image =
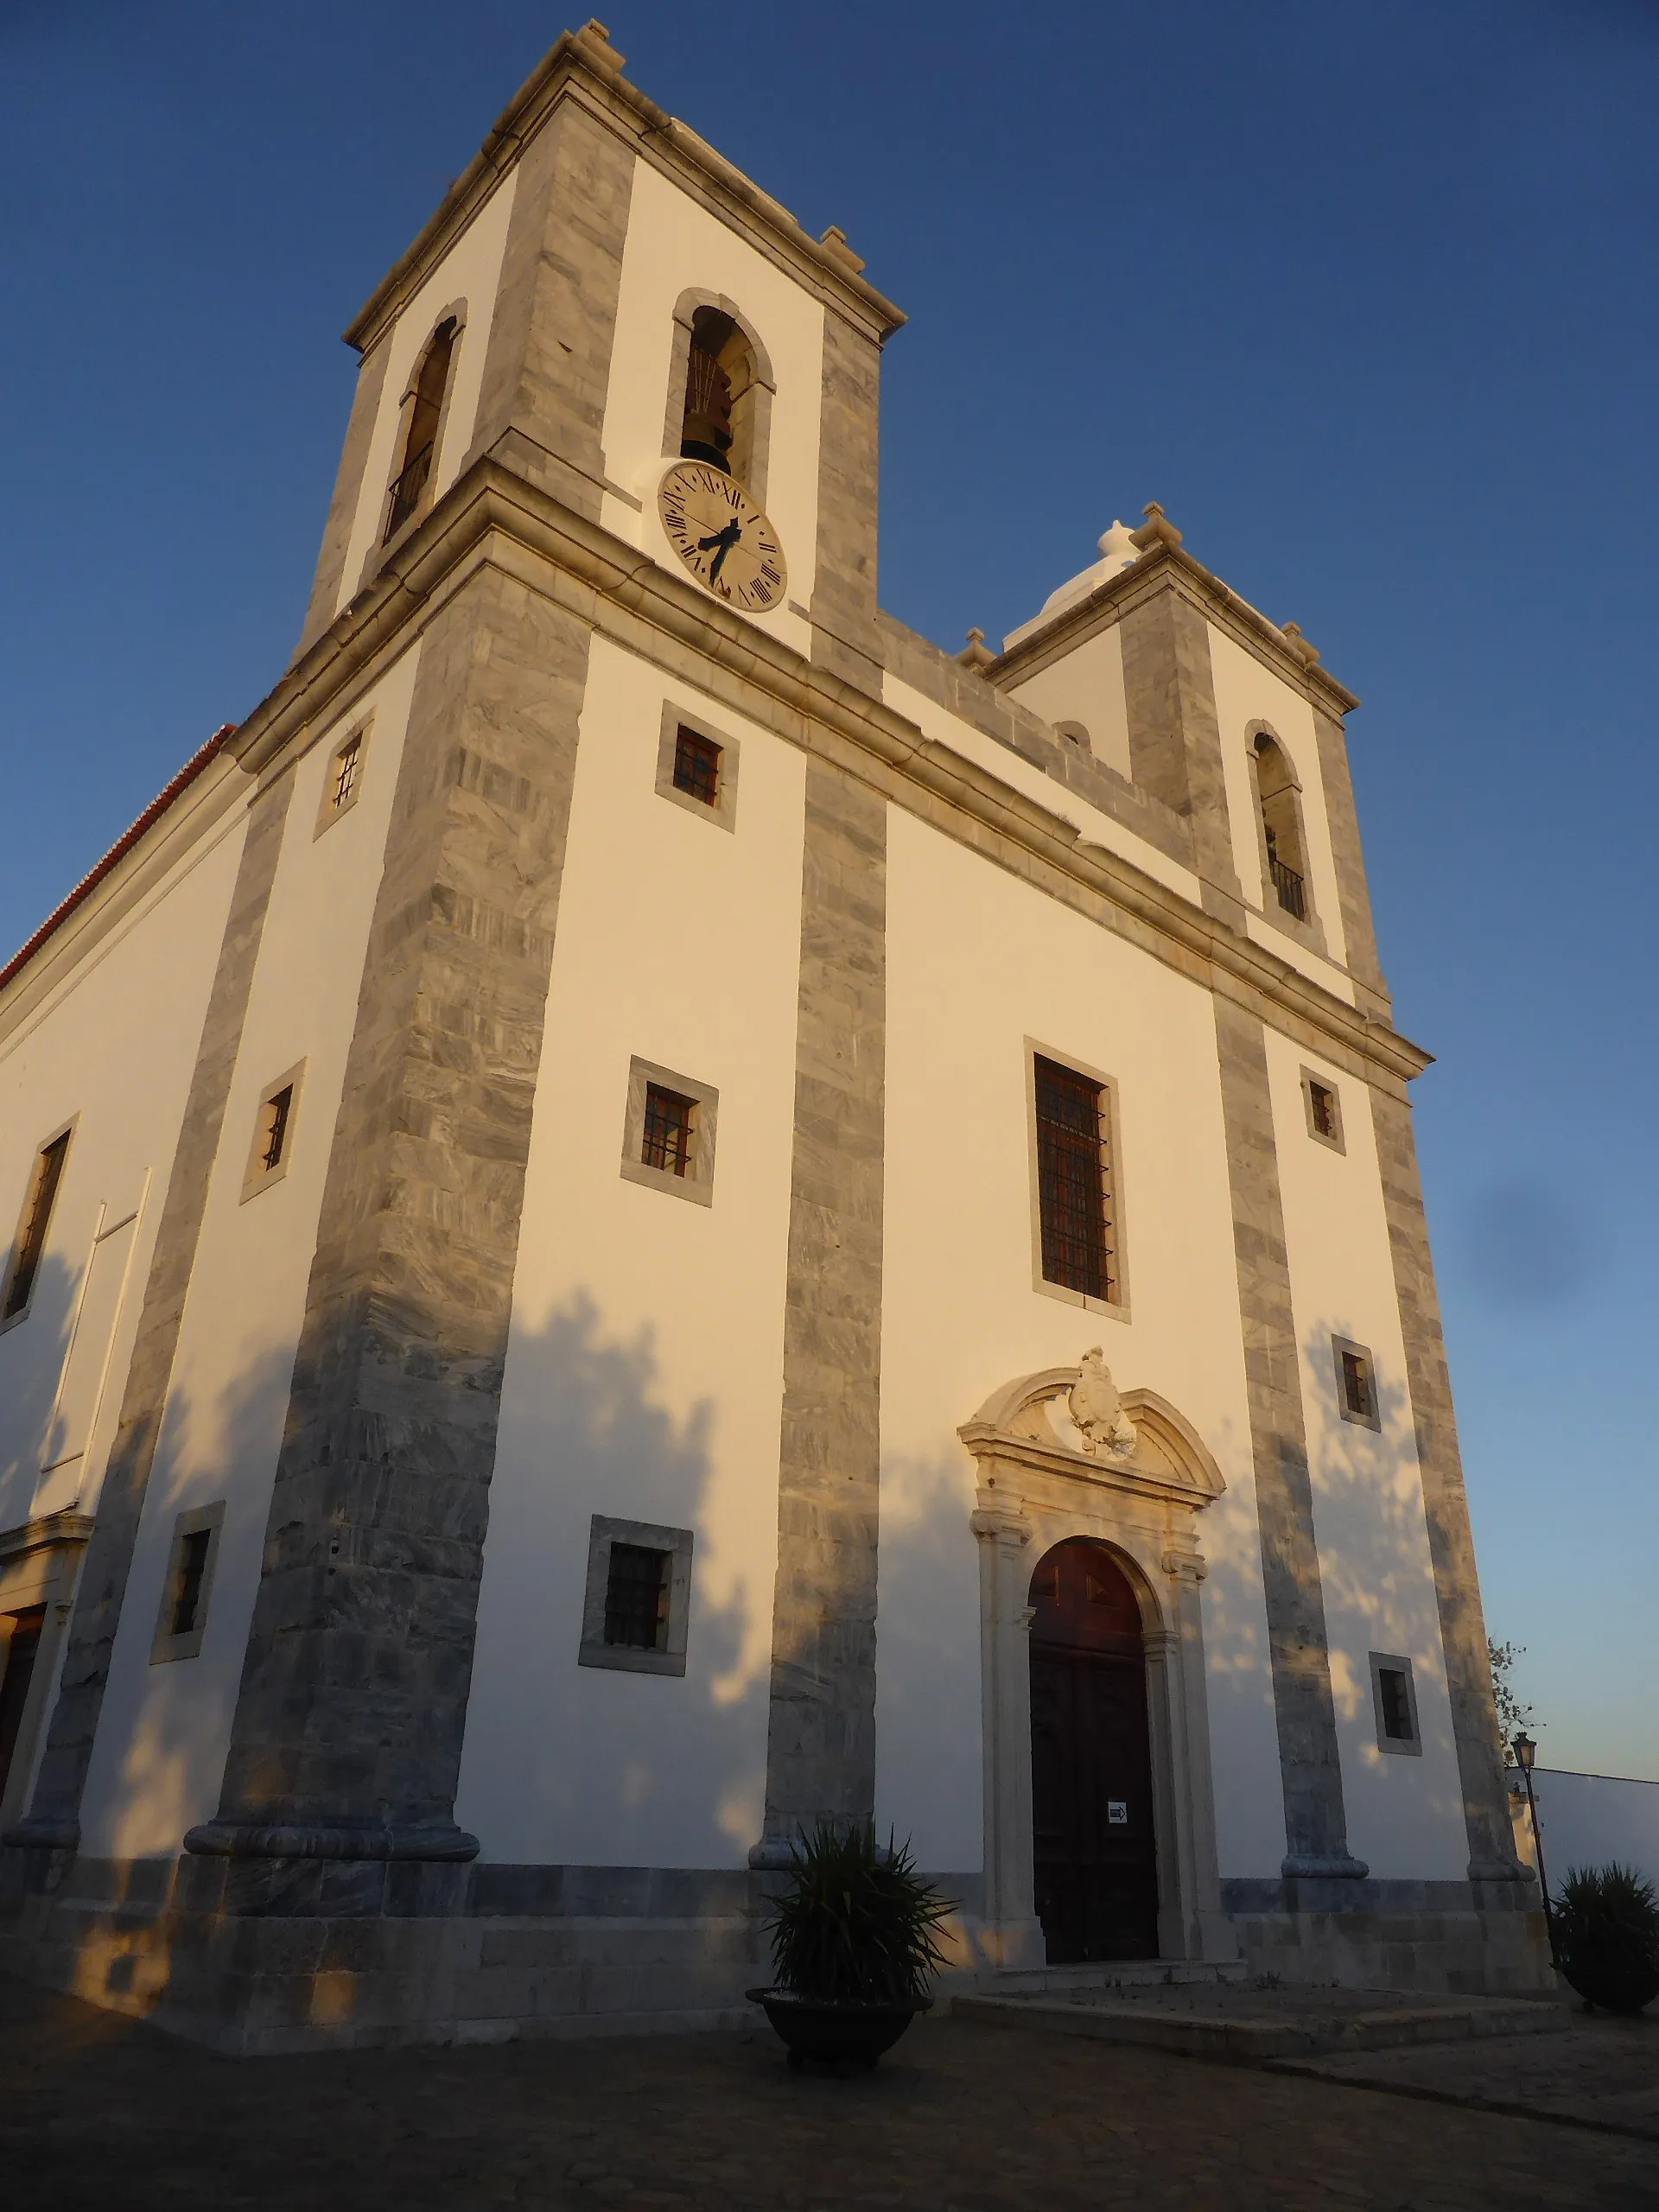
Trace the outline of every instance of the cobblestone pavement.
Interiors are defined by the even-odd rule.
[[[61,2212],[178,2212],[179,2208],[303,2207],[303,2212],[466,2212],[505,2205],[601,2212],[683,2207],[706,2212],[811,2212],[849,2206],[918,2207],[936,2212],[1095,2212],[1111,2206],[1179,2207],[1182,2212],[1478,2212],[1586,2207],[1659,2212],[1659,2155],[1651,2145],[1540,2121],[1458,2109],[1314,2079],[1257,2072],[1046,2035],[1011,2034],[952,2020],[921,2023],[874,2075],[844,2080],[790,2074],[768,2033],[229,2061],[85,2006],[0,1982],[0,2194],[7,2203],[48,2203]]]
[[[1449,2098],[1491,2109],[1547,2113],[1562,2120],[1626,2130],[1659,2145],[1659,2018],[1651,2012],[1632,2019],[1585,2014],[1575,2005],[1561,2006],[1561,2032],[1534,2037],[1380,2051],[1357,2056],[1333,2056],[1306,2061],[1307,2069],[1323,2079],[1385,2088],[1400,2094]],[[1659,2172],[1659,2146],[1650,2154]]]

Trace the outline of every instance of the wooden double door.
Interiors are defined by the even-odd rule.
[[[1051,1965],[1157,1956],[1157,1878],[1145,1657],[1139,1605],[1131,1585],[1106,1548],[1084,1538],[1056,1546],[1038,1566],[1031,1586],[1030,1662],[1035,1905]]]

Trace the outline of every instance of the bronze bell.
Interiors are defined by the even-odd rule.
[[[681,449],[682,457],[700,460],[728,471],[728,455],[733,442],[730,378],[717,359],[694,341],[689,357],[686,400]]]

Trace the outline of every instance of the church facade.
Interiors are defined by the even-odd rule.
[[[31,1974],[235,2050],[721,2021],[764,1971],[763,1897],[803,1827],[874,1818],[954,1896],[953,1983],[1012,1986],[1150,1961],[1381,1986],[1533,1988],[1547,1980],[1535,1885],[1515,1859],[1407,1092],[1427,1057],[1395,1029],[1372,932],[1337,683],[1294,625],[1275,626],[1198,563],[1155,505],[1003,644],[948,655],[886,615],[875,596],[880,359],[901,318],[836,229],[819,238],[632,84],[600,25],[557,43],[347,334],[363,362],[303,636],[286,675],[245,723],[218,734],[0,976],[0,1205],[18,1210],[0,1291],[0,1955]]]

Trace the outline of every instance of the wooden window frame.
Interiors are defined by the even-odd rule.
[[[243,1204],[285,1179],[292,1160],[302,1104],[302,1093],[307,1063],[302,1059],[266,1084],[259,1094],[240,1198]],[[285,1088],[292,1090],[280,1157],[273,1166],[266,1167],[261,1156],[264,1111]]]
[[[719,1094],[715,1086],[636,1057],[630,1063],[620,1173],[624,1179],[652,1189],[663,1191],[706,1207],[712,1205]],[[684,1175],[647,1165],[643,1158],[646,1093],[652,1084],[690,1100],[693,1107],[690,1166]]]
[[[78,1114],[63,1122],[30,1152],[22,1198],[3,1272],[0,1272],[0,1335],[24,1323],[31,1313],[48,1253],[79,1117]],[[47,1156],[61,1145],[63,1155],[48,1202],[30,1275],[22,1300],[15,1312],[4,1313],[24,1256],[24,1236],[31,1226]]]
[[[153,1665],[196,1657],[200,1652],[212,1606],[213,1588],[218,1561],[226,1501],[222,1500],[180,1512],[175,1518],[149,1662]],[[206,1532],[208,1540],[198,1593],[195,1623],[189,1630],[175,1635],[170,1625],[180,1593],[186,1539]]]
[[[692,1530],[596,1515],[592,1516],[582,1628],[577,1659],[579,1666],[660,1675],[684,1676],[686,1669],[694,1535]],[[664,1648],[658,1650],[606,1642],[605,1632],[612,1545],[620,1543],[669,1555],[668,1615]]]
[[[1074,1052],[1027,1036],[1024,1046],[1033,1288],[1039,1294],[1123,1322],[1131,1319],[1130,1287],[1118,1084],[1116,1077],[1079,1058]],[[1116,1295],[1109,1300],[1049,1280],[1044,1274],[1036,1063],[1039,1058],[1049,1060],[1101,1088],[1110,1174]]]

